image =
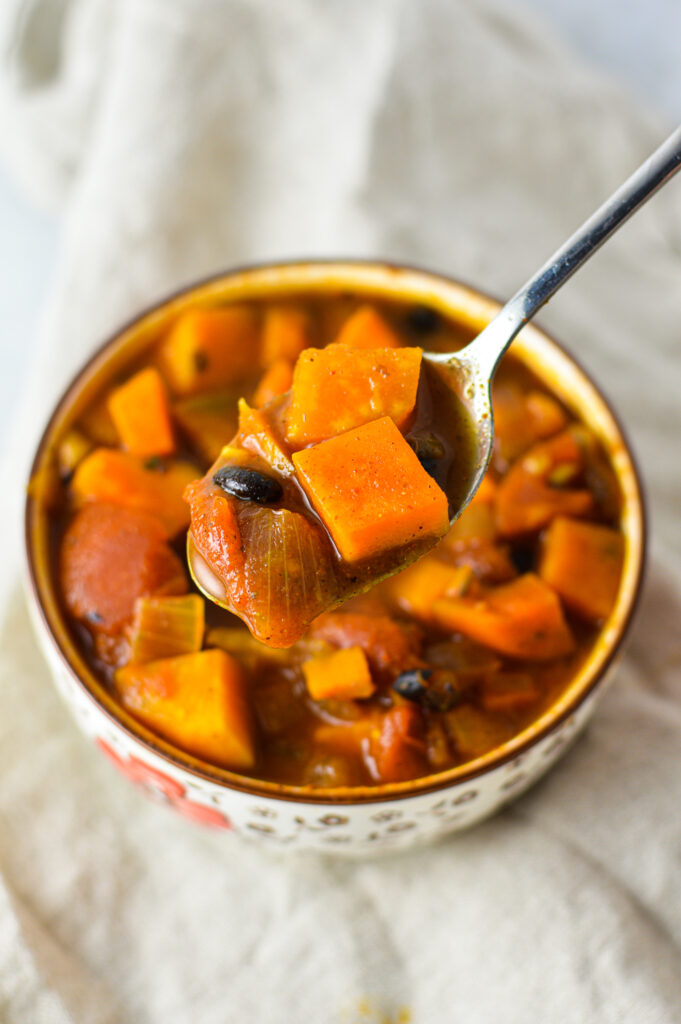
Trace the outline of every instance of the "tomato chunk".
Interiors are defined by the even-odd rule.
[[[67,607],[74,616],[86,623],[93,632],[116,634],[132,619],[137,598],[150,595],[179,595],[185,593],[188,586],[183,564],[166,542],[163,528],[157,520],[144,513],[110,505],[99,504],[86,506],[78,512],[66,530],[62,540],[60,558],[62,589]]]

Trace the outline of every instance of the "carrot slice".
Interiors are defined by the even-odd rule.
[[[108,407],[123,447],[132,454],[141,456],[168,455],[175,451],[175,442],[165,384],[158,370],[153,367],[147,367],[136,374],[124,384],[112,391],[108,400]]]
[[[96,633],[118,634],[132,617],[137,599],[146,595],[175,595],[185,593],[188,586],[183,564],[165,541],[166,533],[158,519],[141,512],[107,504],[91,504],[78,511],[64,533],[60,551],[60,579],[66,605],[70,612]]]
[[[605,526],[558,517],[551,524],[543,538],[539,568],[539,574],[560,596],[571,609],[589,620],[598,623],[608,617],[615,603],[620,583],[624,553],[624,538],[619,531]]]
[[[302,664],[302,668],[309,694],[313,699],[318,701],[331,699],[350,700],[370,697],[375,689],[365,654],[361,647],[354,646],[316,657]]]
[[[449,527],[447,496],[423,468],[415,454],[390,418],[385,417],[294,454],[293,461],[299,479],[313,506],[325,523],[343,559],[352,563],[433,536],[442,536]]]
[[[260,408],[267,404],[275,398],[287,392],[291,387],[293,379],[293,366],[290,360],[285,358],[280,358],[271,364],[261,379],[255,392],[253,399],[254,405]]]
[[[433,604],[433,614],[443,628],[462,633],[483,644],[506,655],[533,660],[548,660],[570,653],[574,648],[574,640],[565,621],[559,599],[551,588],[534,574],[528,573],[511,582],[490,590],[482,599],[466,598],[443,598]]]
[[[153,515],[163,524],[167,537],[173,537],[189,524],[189,512],[182,496],[185,488],[197,475],[196,467],[187,462],[176,460],[165,462],[145,461],[128,453],[100,447],[86,457],[77,468],[71,484],[72,493],[77,502],[102,502],[126,507]]]
[[[422,355],[421,348],[353,350],[341,345],[335,345],[323,350],[306,349],[296,363],[291,391],[291,402],[287,417],[287,440],[297,449],[321,441],[389,415],[399,428],[405,427],[415,407]]]
[[[182,313],[159,348],[159,362],[172,391],[179,395],[188,395],[203,391],[218,390],[248,375],[258,360],[259,338],[257,319],[254,311],[246,306],[235,305],[222,308],[192,310]]]
[[[237,769],[251,769],[255,762],[255,748],[250,710],[247,703],[241,669],[237,661],[221,650],[213,649],[138,665],[132,664],[118,670],[115,676],[116,690],[123,706],[146,725],[172,742],[197,756],[226,767]]]
[[[264,319],[261,360],[262,366],[269,367],[281,360],[294,363],[302,351],[311,344],[311,322],[309,314],[304,310],[294,306],[272,305],[267,308]]]
[[[533,532],[545,526],[557,515],[579,516],[588,514],[593,509],[593,497],[587,489],[571,489],[566,485],[580,474],[583,467],[582,449],[572,430],[567,430],[550,440],[536,445],[514,464],[498,485],[495,502],[497,525],[500,533],[505,536],[515,536]]]
[[[399,348],[403,346],[401,340],[373,306],[367,304],[360,307],[345,321],[334,343],[346,346],[353,349],[378,349]]]

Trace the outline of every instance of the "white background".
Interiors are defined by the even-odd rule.
[[[681,0],[526,0],[525,6],[530,17],[543,18],[588,63],[619,79],[631,94],[632,102],[648,105],[670,129],[681,120]],[[35,210],[21,193],[19,185],[11,181],[0,164],[0,428],[6,438],[11,416],[31,362],[42,309],[59,252],[60,228],[58,219]],[[500,6],[517,7],[517,0],[497,0]],[[549,254],[540,253],[537,262]]]

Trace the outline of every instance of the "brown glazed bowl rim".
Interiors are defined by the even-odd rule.
[[[25,509],[25,550],[29,597],[33,600],[47,637],[68,673],[113,726],[173,767],[219,786],[253,796],[324,805],[357,805],[411,798],[470,782],[525,754],[576,712],[603,680],[625,638],[639,598],[645,561],[646,517],[640,476],[622,427],[602,391],[567,350],[545,331],[530,323],[514,343],[514,352],[542,378],[535,362],[544,360],[543,372],[571,373],[592,404],[581,412],[592,428],[594,415],[609,434],[609,443],[602,437],[623,491],[626,546],[625,565],[616,608],[599,634],[594,647],[561,696],[532,723],[506,743],[461,766],[405,782],[337,789],[325,789],[274,783],[248,777],[205,763],[152,733],[129,715],[95,677],[78,651],[59,606],[48,556],[47,520],[38,500],[28,492]],[[388,297],[408,296],[413,302],[426,301],[446,315],[480,330],[502,304],[489,295],[454,278],[418,267],[375,260],[314,259],[248,265],[212,275],[189,285],[156,302],[111,333],[73,377],[56,404],[37,445],[29,479],[49,463],[55,440],[78,414],[73,410],[79,396],[93,397],[97,386],[116,364],[117,353],[121,367],[131,358],[129,350],[145,349],[183,305],[221,301],[253,298],[277,293],[283,296],[337,289]],[[560,396],[570,405],[569,388]],[[561,392],[556,380],[546,386]],[[465,308],[456,308],[456,297]]]

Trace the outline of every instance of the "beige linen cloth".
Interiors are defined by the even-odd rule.
[[[376,255],[424,263],[507,296],[664,136],[667,127],[648,119],[614,85],[583,66],[520,12],[502,13],[490,3],[447,0],[128,0],[5,1],[1,17],[0,146],[5,162],[34,199],[60,209],[64,242],[23,417],[4,446],[2,583],[6,594],[0,663],[0,1021],[4,1024],[345,1024],[387,1022],[491,1024],[670,1024],[681,1020],[681,546],[680,511],[681,179],[669,186],[563,292],[541,317],[600,379],[629,427],[649,486],[654,560],[641,612],[620,675],[585,736],[544,782],[489,823],[426,850],[358,863],[299,854],[287,859],[228,836],[210,834],[145,801],[83,739],[53,691],[17,586],[22,461],[57,392],[90,349],[124,318],[182,283],[244,260],[310,255]]]

